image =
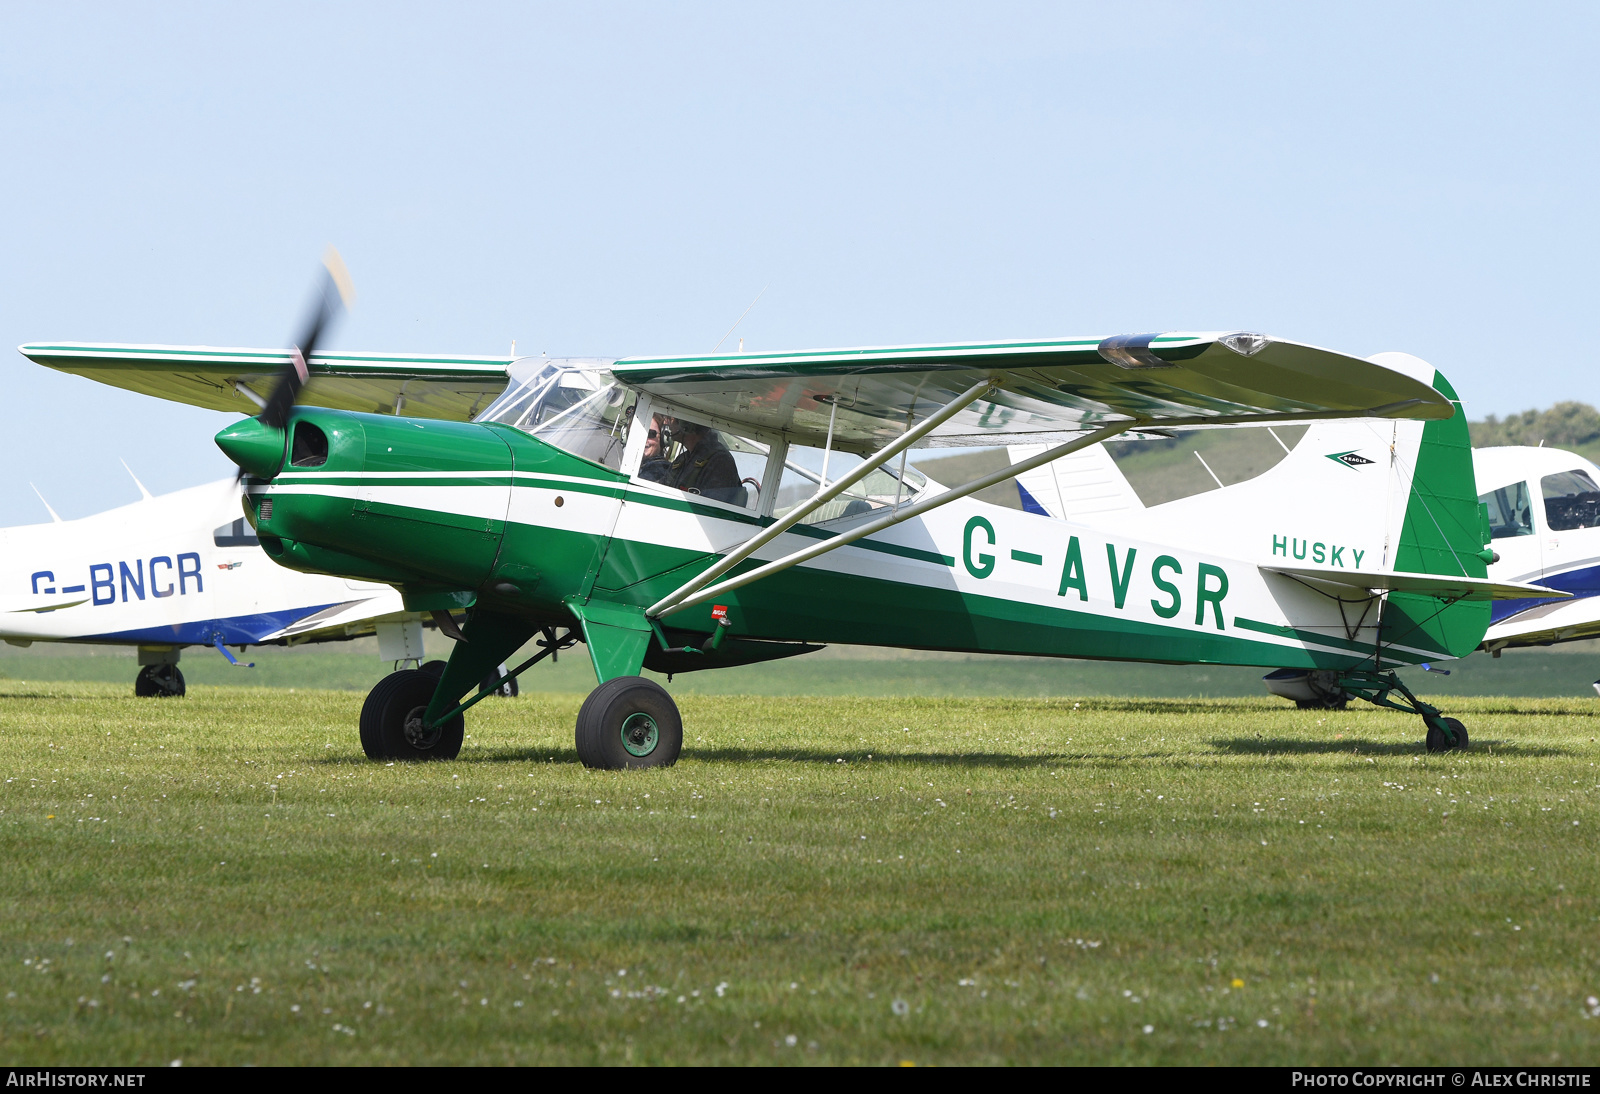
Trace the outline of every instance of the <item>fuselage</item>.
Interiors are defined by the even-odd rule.
[[[1373,668],[1379,612],[1357,610],[1269,568],[1294,549],[1291,525],[1255,517],[1263,532],[1239,553],[1218,553],[1177,527],[1164,539],[1022,512],[965,498],[663,620],[669,627],[710,635],[724,614],[734,637],[773,641],[857,644],[1086,658],[1316,668]],[[315,466],[286,466],[268,481],[249,481],[250,510],[266,551],[284,566],[394,583],[414,611],[468,606],[561,622],[572,605],[597,599],[643,611],[773,520],[768,507],[714,500],[642,478],[636,442],[608,463],[582,457],[506,424],[454,423],[300,408],[290,426],[320,431]],[[839,534],[888,511],[881,506],[785,532],[743,565],[746,569]],[[1382,654],[1382,666],[1463,655],[1481,638],[1481,624],[1463,649],[1447,648],[1415,628],[1394,632],[1395,608]],[[1337,483],[1360,480],[1350,467],[1322,460]],[[1339,545],[1306,538],[1300,552]],[[1405,513],[1405,492],[1385,503]],[[1334,563],[1359,568],[1361,561],[1343,554]]]

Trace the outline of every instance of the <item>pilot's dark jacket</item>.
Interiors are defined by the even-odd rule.
[[[662,480],[665,484],[690,493],[696,493],[711,499],[743,506],[748,502],[733,455],[715,430],[706,430],[693,450],[685,450],[671,464],[666,478]]]

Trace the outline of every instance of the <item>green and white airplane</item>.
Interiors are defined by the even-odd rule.
[[[669,692],[640,671],[687,672],[803,654],[827,642],[1147,662],[1233,664],[1330,675],[1342,692],[1422,716],[1430,750],[1466,746],[1465,727],[1413,695],[1394,670],[1468,654],[1484,639],[1492,600],[1562,595],[1546,587],[1488,579],[1490,528],[1477,496],[1465,414],[1443,374],[1404,353],[1363,359],[1254,333],[1233,332],[600,360],[407,356],[299,351],[55,343],[20,347],[34,362],[141,391],[217,408],[262,408],[216,437],[245,475],[244,513],[271,557],[290,569],[394,585],[408,610],[430,612],[456,644],[444,671],[401,670],[373,687],[360,716],[360,741],[372,759],[456,757],[480,680],[535,637],[542,651],[507,674],[512,678],[557,649],[584,642],[599,682],[576,718],[577,755],[592,768],[671,765],[682,750],[682,721]],[[1313,422],[1293,454],[1263,480],[1148,509],[1095,512],[1056,477],[1055,510],[1024,512],[983,503],[970,495],[1128,432]],[[1006,445],[1029,454],[1005,469],[951,490],[907,468],[913,447]]]

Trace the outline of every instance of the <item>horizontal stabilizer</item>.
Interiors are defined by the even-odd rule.
[[[1507,600],[1537,598],[1557,599],[1571,597],[1570,593],[1537,585],[1482,579],[1390,571],[1386,572],[1299,567],[1261,566],[1264,572],[1281,574],[1314,583],[1373,592],[1400,592],[1421,594],[1448,600]]]

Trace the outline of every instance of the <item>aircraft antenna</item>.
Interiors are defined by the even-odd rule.
[[[29,484],[51,516],[53,522],[58,523],[63,522],[62,519],[49,504],[42,494],[31,481]]]
[[[754,307],[759,301],[764,294],[766,290],[770,285],[770,281],[757,295],[752,302],[738,318],[713,348],[711,352],[715,352],[726,339],[737,327],[743,319]]]
[[[142,500],[153,500],[153,496],[146,488],[133,472],[125,460],[119,460],[132,478],[139,490],[142,496]]]

